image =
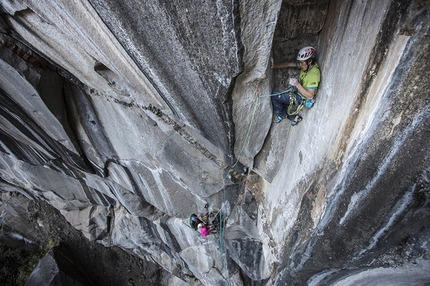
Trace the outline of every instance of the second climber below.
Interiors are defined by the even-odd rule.
[[[320,81],[320,70],[318,65],[315,60],[316,56],[316,49],[310,46],[308,46],[301,49],[298,53],[296,62],[287,61],[274,64],[273,68],[295,67],[300,69],[299,81],[295,78],[290,78],[289,83],[291,87],[285,91],[272,95],[272,103],[276,118],[275,122],[279,123],[286,117],[291,121],[293,126],[298,124],[303,119],[299,114],[305,104],[309,109],[313,106]]]

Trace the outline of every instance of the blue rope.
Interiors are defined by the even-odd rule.
[[[291,87],[286,90],[279,92],[266,95],[262,95],[257,97],[254,103],[254,109],[252,114],[250,123],[248,127],[247,133],[245,137],[244,144],[243,144],[240,152],[238,157],[240,157],[249,138],[251,127],[255,117],[256,107],[257,109],[257,104],[259,100],[259,98],[267,97],[271,97],[283,94],[294,90],[295,89]],[[232,169],[238,163],[238,159],[236,159],[236,162],[232,165]]]
[[[279,92],[266,95],[258,96],[261,97],[270,97],[280,95],[288,92],[295,91],[295,88],[293,87],[291,87],[286,90]]]

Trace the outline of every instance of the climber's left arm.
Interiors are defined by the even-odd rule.
[[[296,86],[298,90],[302,95],[311,100],[311,98],[312,100],[315,94],[315,89],[309,89],[309,90],[304,88],[300,83],[296,83],[298,84]]]

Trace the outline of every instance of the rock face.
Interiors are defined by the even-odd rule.
[[[395,267],[400,281],[410,276],[411,268],[417,283],[428,280],[429,241],[430,137],[429,34],[430,16],[428,1],[272,1],[124,1],[13,1],[5,0],[1,2],[0,105],[0,188],[3,193],[18,193],[32,200],[48,202],[88,238],[109,247],[117,246],[141,258],[148,257],[186,285],[323,285],[368,284],[368,275],[373,275],[378,283],[391,283]],[[293,60],[299,48],[310,44],[317,48],[322,80],[314,107],[302,111],[303,122],[293,128],[288,122],[273,124],[270,92],[287,89],[289,77],[298,75],[296,69],[271,70],[270,61]],[[191,213],[203,214],[206,203],[212,211],[221,211],[226,223],[219,231],[203,238],[187,224]],[[10,200],[2,199],[2,225],[31,241],[36,239],[9,207]]]

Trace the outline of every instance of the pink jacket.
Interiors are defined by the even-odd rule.
[[[205,226],[200,228],[199,229],[199,230],[202,236],[205,237],[210,233],[210,226]]]

